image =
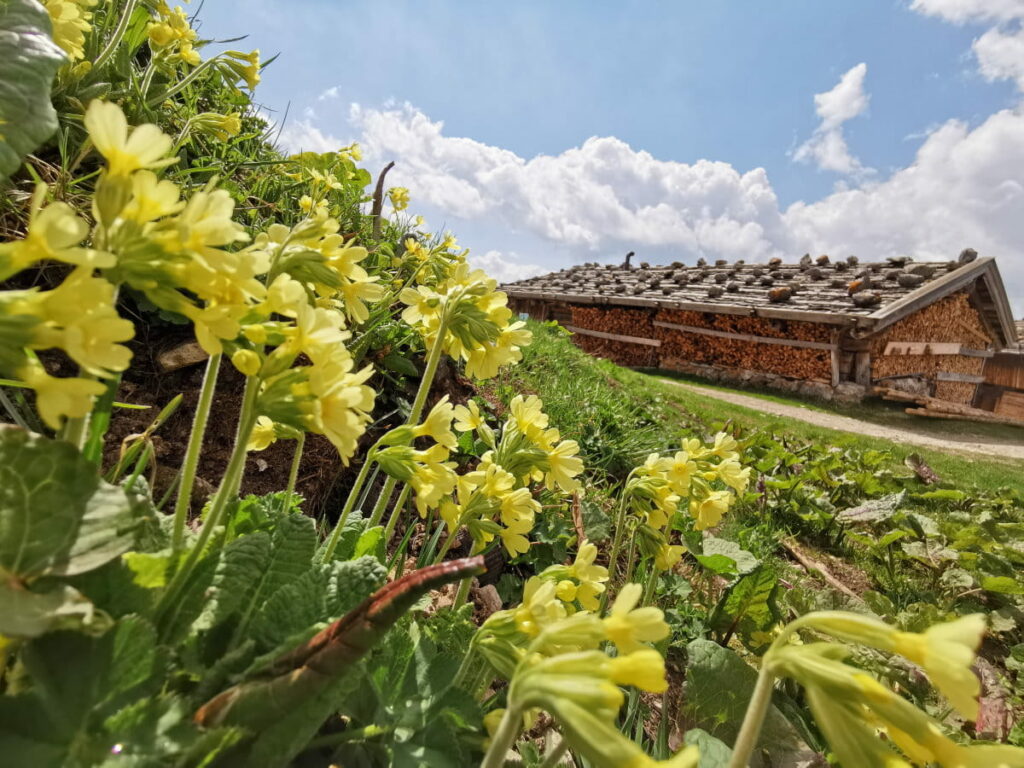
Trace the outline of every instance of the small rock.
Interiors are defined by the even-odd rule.
[[[717,298],[723,295],[724,289],[719,285],[710,285],[707,292],[708,297],[713,298]]]
[[[476,601],[480,606],[485,618],[501,610],[503,604],[495,586],[490,584],[474,590]]]
[[[829,256],[826,254],[821,254],[816,260],[817,265],[822,267],[827,266],[830,262]]]
[[[858,307],[868,307],[876,305],[881,301],[880,295],[872,291],[861,291],[852,295],[853,304]]]
[[[925,280],[924,276],[918,274],[904,273],[899,274],[897,278],[897,282],[901,287],[908,288],[913,288],[922,284]]]
[[[724,284],[728,279],[728,275],[724,272],[719,272],[714,275],[714,281],[719,284]]]
[[[936,273],[936,268],[929,264],[925,264],[924,263],[911,265],[906,271],[908,274],[919,275],[925,279],[931,278]]]
[[[788,286],[779,286],[768,291],[768,297],[771,303],[783,303],[789,301],[793,294],[792,288]]]
[[[737,281],[733,280],[726,284],[726,291],[735,293],[739,291],[742,285]]]
[[[782,264],[782,259],[778,257],[774,257],[767,262],[770,267],[776,267]]]
[[[966,264],[972,262],[978,258],[978,252],[972,248],[966,248],[959,254],[958,261],[961,264]]]
[[[858,257],[854,255],[849,255],[846,260],[846,263],[851,266],[858,265],[859,261]]]

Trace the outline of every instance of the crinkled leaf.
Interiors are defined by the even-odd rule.
[[[137,586],[147,589],[156,589],[166,586],[167,574],[171,560],[171,550],[155,553],[133,552],[128,552],[121,556],[125,566],[133,573],[133,581]]]
[[[72,575],[92,570],[117,557],[130,548],[139,525],[139,503],[122,489],[99,480],[94,467],[69,443],[53,440],[12,427],[0,427],[0,569],[20,579],[26,580],[49,574]]]
[[[263,530],[235,539],[227,544],[220,556],[204,608],[195,625],[198,630],[207,629],[231,616],[242,604],[250,601],[259,590],[259,586],[270,570],[268,566],[271,559],[271,536]],[[300,575],[308,566],[308,558],[299,571]]]
[[[775,602],[778,580],[775,574],[767,568],[763,568],[743,577],[730,587],[715,607],[710,619],[710,626],[723,638],[733,633],[739,633],[741,639],[749,649],[756,652],[766,646],[770,640],[766,633],[768,629],[778,621],[780,613]]]
[[[981,586],[984,590],[1001,594],[1018,595],[1024,594],[1024,585],[1018,579],[1002,576],[990,576],[981,579]]]
[[[698,560],[704,564],[704,558],[715,558],[720,555],[728,558],[735,564],[731,572],[735,574],[743,575],[751,572],[759,566],[760,562],[753,554],[743,549],[735,542],[710,535],[704,535],[702,550],[703,554],[698,556]]]
[[[881,498],[870,500],[856,507],[841,510],[838,514],[839,519],[854,522],[874,522],[887,519],[893,516],[898,509],[905,503],[907,496],[906,490],[898,493],[890,494]]]
[[[379,560],[383,560],[385,543],[384,540],[384,529],[381,525],[366,529],[360,536],[353,551],[353,558],[359,558],[365,556],[372,556]]]
[[[57,115],[51,103],[51,85],[57,71],[67,58],[50,37],[51,23],[46,9],[36,0],[4,0],[0,5],[0,59],[3,63],[3,75],[0,79],[0,182],[18,170],[23,157],[32,152],[52,135],[58,127]]]

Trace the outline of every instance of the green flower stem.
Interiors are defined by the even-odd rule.
[[[656,567],[652,567],[647,579],[642,597],[640,603],[641,606],[646,606],[651,604],[654,596],[656,585],[661,574]]]
[[[256,421],[256,402],[259,389],[259,378],[248,376],[243,397],[235,443],[226,471],[201,528],[197,540],[182,563],[177,569],[155,609],[155,616],[158,622],[177,601],[184,586],[193,572],[213,533],[221,524],[229,500],[234,494],[240,482],[247,456],[247,445]]]
[[[474,576],[470,576],[463,579],[460,583],[458,591],[452,605],[453,608],[457,609],[467,602],[468,597]]]
[[[416,425],[420,418],[428,395],[433,383],[442,353],[447,324],[446,314],[442,314],[436,338],[430,350],[425,369],[406,424],[411,425]],[[371,515],[369,523],[370,527],[378,525],[397,484],[397,480],[389,476],[383,487]]]
[[[385,549],[390,544],[395,532],[397,526],[397,522],[403,511],[407,500],[411,491],[411,486],[405,485],[402,489],[396,502],[393,508],[384,533]]]
[[[438,554],[434,560],[433,564],[438,564],[444,561],[445,557],[457,538],[459,529],[449,533],[446,537]]]
[[[505,711],[492,739],[488,750],[481,764],[481,768],[503,768],[506,756],[519,733],[522,717],[519,708],[514,706],[509,706]]]
[[[755,688],[734,746],[729,768],[747,768],[752,754],[755,748],[762,725],[770,705],[775,676],[770,671],[769,657],[767,653],[763,659]]]
[[[626,517],[627,488],[635,470],[631,471],[624,484],[618,512],[615,522],[615,533],[608,566],[609,584],[614,582],[617,567],[617,561],[620,551],[625,527]]]
[[[330,562],[333,556],[345,524],[354,506],[362,486],[374,462],[377,443],[367,452],[362,466],[356,478],[329,539],[328,544],[324,552],[323,562]]]
[[[199,458],[218,377],[222,356],[221,352],[209,357],[201,388],[191,431],[182,466],[180,483],[174,511],[172,534],[172,553],[179,554],[184,544],[184,535]]]
[[[305,432],[300,432],[297,439],[290,470],[284,501],[284,511],[286,512],[291,505],[298,477],[299,470],[303,454],[305,438]]]
[[[128,28],[138,0],[129,0],[122,12],[119,22],[105,48],[95,59],[89,72],[93,73],[98,72],[112,56],[121,42]]]
[[[173,86],[156,97],[147,101],[147,106],[151,108],[155,107],[163,101],[172,97],[181,91],[197,79],[201,73],[212,67],[214,63],[224,56],[219,55],[205,61],[194,69],[185,77],[179,81]]]

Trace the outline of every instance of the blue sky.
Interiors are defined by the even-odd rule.
[[[289,109],[282,136],[289,146],[318,149],[359,139],[367,150],[367,166],[396,159],[395,182],[410,186],[414,206],[433,226],[447,225],[493,269],[514,276],[582,260],[614,260],[631,247],[652,261],[750,253],[749,259],[827,249],[855,249],[863,259],[908,251],[921,257],[952,256],[968,244],[999,258],[1019,305],[1024,291],[1021,220],[1024,216],[1024,127],[1019,86],[1024,84],[1024,4],[1019,0],[725,0],[705,3],[572,1],[499,3],[290,0],[207,0],[199,15],[203,37],[249,36],[243,45],[281,56],[266,71],[256,97],[279,118]],[[852,70],[847,87],[831,101],[844,116],[833,126],[816,109],[815,94],[828,93]],[[929,210],[941,217],[929,228],[919,221]]]

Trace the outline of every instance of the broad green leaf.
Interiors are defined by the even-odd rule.
[[[353,554],[353,558],[357,558],[369,555],[375,557],[379,560],[383,560],[385,543],[384,540],[384,527],[380,526],[375,526],[364,531],[360,536],[356,544]]]
[[[339,536],[338,544],[335,550],[333,559],[339,561],[345,561],[353,559],[356,546],[362,534],[366,530],[368,521],[364,519],[361,510],[353,508]],[[326,540],[318,550],[315,560],[319,562],[322,558],[322,553],[326,546]]]
[[[148,589],[153,589],[165,587],[167,579],[167,574],[171,559],[171,552],[167,551],[157,553],[128,552],[121,556],[125,565],[133,573],[133,581],[137,586]]]
[[[382,361],[385,368],[398,374],[415,378],[420,376],[420,372],[415,365],[407,357],[393,352],[385,356]]]
[[[259,590],[260,583],[267,573],[271,555],[271,535],[264,531],[259,531],[235,539],[227,544],[220,556],[204,608],[195,624],[195,628],[201,630],[208,629],[225,620],[238,610],[243,603],[248,603]],[[303,565],[300,574],[308,567],[308,559]]]
[[[47,591],[39,592],[21,586],[16,583],[0,579],[0,635],[17,638],[31,638],[59,628],[66,628],[88,626],[97,630],[104,626],[103,617],[96,615],[94,605],[70,586],[57,584]]]
[[[702,547],[703,557],[713,557],[717,555],[723,555],[732,560],[735,565],[735,572],[741,575],[749,573],[758,567],[760,562],[753,554],[743,549],[735,542],[705,534]]]
[[[981,579],[981,588],[987,591],[1003,594],[1018,595],[1024,594],[1024,585],[1017,579],[1011,577],[1001,576],[991,576]]]
[[[139,502],[122,489],[99,480],[94,467],[70,444],[9,427],[0,427],[0,569],[22,580],[28,580],[44,575],[73,575],[95,569],[131,548],[139,524]]]
[[[928,500],[962,501],[967,498],[968,494],[963,491],[956,489],[938,489],[917,494],[914,494],[914,498]]]
[[[364,557],[357,560],[317,565],[299,577],[282,586],[258,610],[251,624],[250,635],[263,651],[277,648],[315,624],[336,619],[353,608],[382,584],[386,575],[384,567],[374,557]]]
[[[691,728],[685,733],[684,740],[685,745],[696,745],[700,753],[700,760],[697,768],[727,768],[732,755],[732,749],[720,740],[702,729],[698,728]]]
[[[757,679],[757,672],[743,661],[736,653],[709,640],[699,639],[688,644],[687,691],[684,707],[689,721],[728,745],[734,743]],[[773,704],[769,708],[759,739],[758,746],[769,753],[771,765],[790,764],[794,756],[809,752],[792,725]],[[758,756],[751,765],[762,764]]]
[[[870,500],[858,506],[840,511],[837,516],[843,520],[853,522],[875,522],[887,519],[893,516],[898,509],[906,502],[907,494],[905,490],[898,493],[891,494],[878,499]]]
[[[730,587],[716,606],[710,618],[710,626],[723,637],[733,633],[739,633],[741,639],[749,649],[756,652],[769,644],[770,638],[766,631],[779,620],[780,614],[775,602],[775,595],[779,580],[771,570],[763,568],[740,579]]]
[[[51,23],[46,9],[36,0],[3,0],[0,4],[0,60],[3,64],[3,74],[0,78],[0,182],[18,170],[24,156],[32,152],[52,135],[58,127],[57,115],[51,103],[51,85],[57,71],[67,58],[50,37]]]

